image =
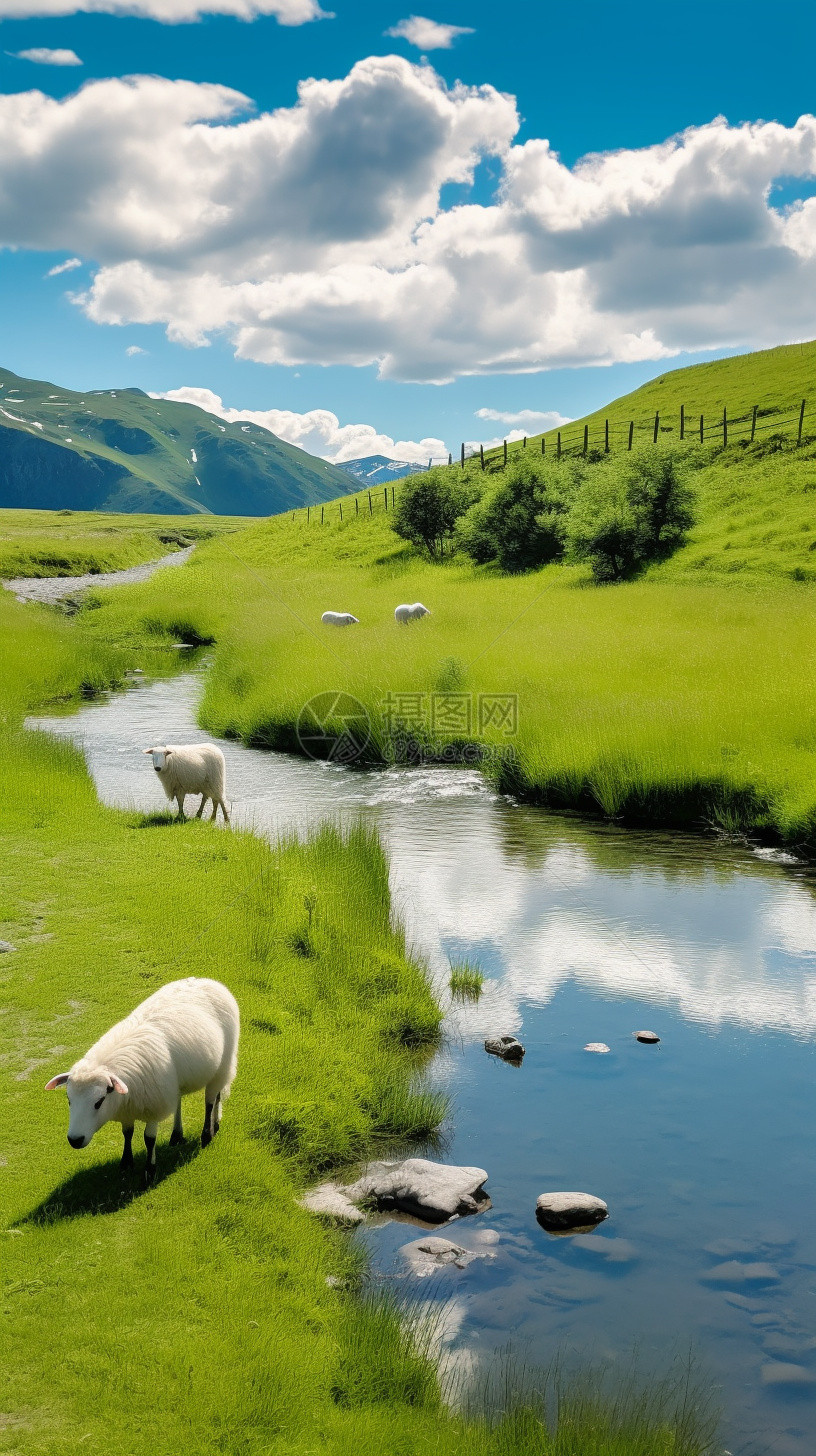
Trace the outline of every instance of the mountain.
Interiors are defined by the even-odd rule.
[[[267,516],[333,498],[348,491],[348,475],[252,423],[227,423],[193,405],[156,399],[135,388],[75,392],[0,369],[0,507]]]
[[[351,475],[365,487],[388,484],[409,475],[423,471],[427,468],[424,464],[418,464],[392,460],[382,455],[371,456],[338,463],[338,469]]]

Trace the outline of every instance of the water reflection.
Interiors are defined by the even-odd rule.
[[[694,1342],[724,1388],[731,1451],[746,1441],[777,1456],[812,1456],[816,1426],[816,1230],[814,1226],[813,1089],[816,1078],[816,907],[809,868],[777,863],[780,856],[683,836],[625,832],[514,805],[496,797],[474,772],[431,769],[360,773],[224,744],[235,822],[271,835],[361,813],[377,822],[390,852],[394,900],[412,941],[445,987],[451,958],[478,962],[488,979],[481,1000],[451,1005],[448,1038],[432,1074],[455,1093],[456,1112],[447,1136],[451,1159],[488,1168],[491,1213],[455,1226],[455,1241],[474,1249],[480,1228],[496,1230],[495,1255],[446,1272],[438,1293],[456,1296],[443,1339],[450,1368],[475,1370],[511,1338],[529,1359],[545,1364],[563,1351],[626,1360],[635,1343],[665,1367],[674,1352]],[[103,800],[152,811],[165,805],[140,749],[153,742],[203,740],[194,720],[199,683],[191,675],[146,686],[43,725],[82,742]],[[596,1234],[553,1240],[534,1222],[536,1196],[555,1188],[581,1188],[608,1201],[611,1217]],[[387,1221],[366,1233],[376,1267],[395,1281],[410,1279],[400,1247],[409,1240],[403,1225]],[[519,1033],[528,1050],[520,1070],[484,1055],[485,1035]],[[662,1037],[659,1047],[640,1046],[631,1033],[651,1024]],[[611,1054],[595,1057],[582,1050],[592,1040],[608,1043]]]

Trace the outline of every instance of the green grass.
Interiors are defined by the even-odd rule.
[[[485,977],[479,968],[466,962],[452,963],[449,984],[452,994],[463,999],[478,999],[483,988]]]
[[[237,531],[247,524],[242,517],[133,515],[123,516],[112,513],[32,510],[0,510],[0,578],[71,576],[116,571],[152,560],[184,546],[198,543],[220,534]]]

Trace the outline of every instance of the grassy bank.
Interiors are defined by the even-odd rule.
[[[2,510],[0,514],[0,579],[24,577],[70,576],[119,570],[155,559],[179,547],[196,543],[245,527],[246,519],[237,517],[134,515],[125,516],[101,512],[26,510]]]
[[[117,680],[129,651],[90,635],[85,614],[71,621],[0,594],[0,628],[5,652],[2,705],[7,795],[0,833],[0,934],[18,948],[0,959],[3,994],[2,1116],[3,1388],[0,1451],[28,1456],[67,1456],[105,1446],[136,1456],[312,1456],[313,1452],[464,1456],[475,1447],[504,1456],[520,1447],[541,1456],[699,1456],[712,1449],[705,1417],[681,1387],[626,1392],[567,1387],[546,1413],[538,1396],[519,1398],[504,1420],[456,1415],[443,1404],[432,1361],[391,1304],[360,1297],[361,1259],[348,1236],[323,1226],[298,1206],[297,1193],[310,1179],[341,1162],[432,1133],[445,1109],[416,1082],[441,1019],[421,968],[412,962],[390,914],[386,865],[378,841],[368,831],[323,831],[310,841],[272,849],[248,835],[103,809],[76,750],[20,727],[26,708]],[[186,974],[217,976],[239,997],[243,1025],[239,1073],[219,1137],[203,1154],[197,1144],[200,1098],[186,1107],[187,1143],[172,1150],[162,1129],[158,1181],[149,1192],[119,1173],[120,1135],[109,1125],[81,1155],[67,1148],[65,1098],[41,1091],[47,1076],[70,1065],[106,1027],[161,983]]]

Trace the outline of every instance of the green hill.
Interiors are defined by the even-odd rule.
[[[227,423],[193,405],[152,398],[137,389],[92,391],[80,394],[0,369],[0,507],[187,514],[204,512],[224,515],[265,516],[326,500],[348,490],[348,477],[339,469],[287,443],[254,423]]]

